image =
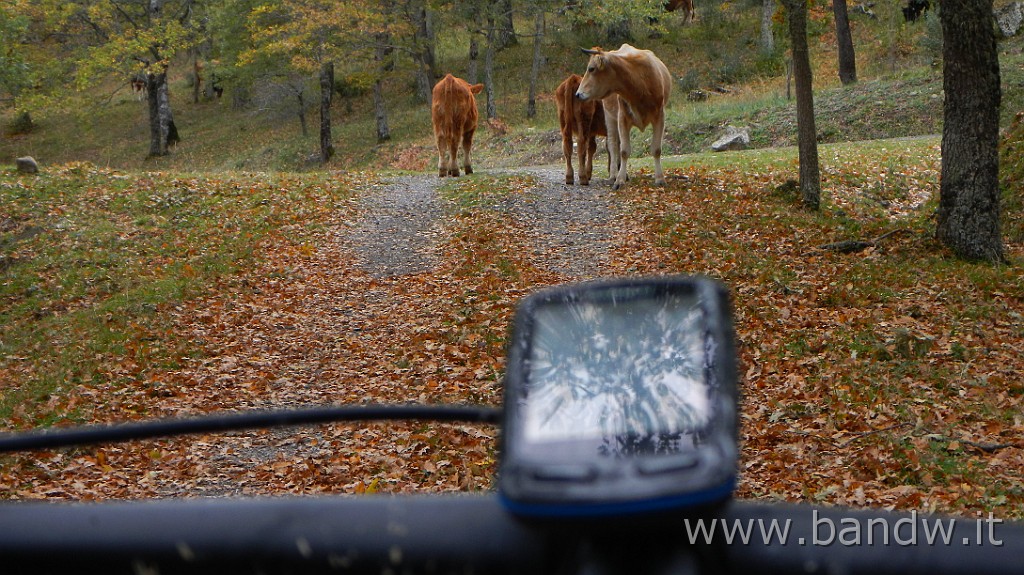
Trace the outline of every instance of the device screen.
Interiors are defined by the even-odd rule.
[[[527,453],[533,448],[568,458],[593,456],[594,451],[607,456],[672,453],[694,446],[695,436],[713,418],[712,386],[707,377],[708,340],[703,311],[696,296],[681,294],[661,294],[657,297],[628,297],[610,301],[557,302],[536,307],[529,350],[526,394],[521,399],[521,445]]]

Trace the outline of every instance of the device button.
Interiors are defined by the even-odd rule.
[[[699,462],[699,458],[697,454],[690,453],[680,454],[665,458],[655,458],[637,461],[637,468],[641,474],[648,475],[653,475],[688,470],[697,466]]]
[[[598,476],[595,467],[584,465],[568,465],[549,465],[537,470],[533,471],[533,477],[538,480],[547,481],[562,481],[579,482],[592,481]]]

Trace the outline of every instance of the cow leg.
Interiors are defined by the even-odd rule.
[[[630,127],[625,118],[620,114],[617,128],[618,134],[618,169],[613,186],[613,190],[617,190],[624,186],[627,180],[627,165],[629,156],[631,151],[630,132]]]
[[[571,127],[567,125],[562,128],[562,141],[563,155],[566,163],[565,182],[568,185],[574,185],[574,173],[572,164],[573,144],[573,136]]]
[[[613,184],[618,173],[618,164],[620,164],[620,148],[620,137],[618,137],[618,105],[610,98],[605,99],[604,127],[608,134],[607,138],[605,138],[605,145],[608,149],[608,183]]]
[[[576,139],[577,145],[578,167],[579,173],[579,181],[580,185],[589,185],[590,175],[588,168],[587,156],[589,136],[589,131],[581,125],[578,130]]]
[[[459,177],[460,173],[458,165],[458,156],[459,140],[452,136],[447,143],[448,162],[447,167],[448,175],[452,177]]]
[[[653,122],[652,145],[652,154],[654,159],[655,175],[655,184],[659,186],[665,186],[666,182],[663,174],[661,162],[662,145],[665,127],[664,120],[664,113]]]
[[[471,166],[471,151],[474,134],[474,130],[468,130],[464,132],[462,143],[464,158],[464,170],[467,175],[472,174],[473,170]]]
[[[581,185],[589,185],[592,175],[592,171],[593,167],[592,163],[596,142],[595,138],[589,130],[585,130],[579,139],[580,155],[580,181]]]

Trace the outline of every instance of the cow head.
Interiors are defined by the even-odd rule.
[[[581,100],[599,100],[607,96],[611,91],[611,86],[607,78],[607,57],[605,52],[598,47],[591,49],[581,48],[582,52],[590,56],[585,74],[574,96]]]

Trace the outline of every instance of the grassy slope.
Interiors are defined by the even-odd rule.
[[[0,139],[0,161],[9,162],[20,155],[32,155],[45,164],[85,161],[104,167],[151,170],[305,170],[318,167],[309,161],[317,151],[316,110],[309,112],[310,133],[303,138],[297,117],[285,109],[268,112],[233,109],[230,90],[224,100],[194,104],[184,75],[185,65],[172,70],[172,98],[182,143],[166,158],[147,160],[148,132],[145,103],[137,102],[123,85],[99,89],[72,103],[75,114],[37,115],[40,124],[31,134]],[[654,39],[640,32],[634,44],[654,49],[667,63],[678,81],[668,113],[667,147],[670,154],[705,151],[726,124],[750,126],[757,147],[793,145],[796,130],[793,101],[788,101],[780,57],[764,58],[756,56],[757,11],[705,12],[698,25],[678,26],[670,20],[669,33]],[[941,74],[931,63],[928,22],[909,27],[882,14],[877,19],[853,16],[861,82],[847,88],[837,85],[829,18],[822,13],[811,31],[818,36],[814,47],[817,119],[821,142],[835,142],[934,134],[941,130]],[[590,33],[562,29],[556,20],[549,24],[536,118],[525,119],[526,91],[532,48],[528,40],[499,54],[496,60],[496,107],[507,134],[483,126],[478,133],[478,164],[483,167],[546,163],[560,158],[555,110],[550,92],[567,73],[580,72],[585,60],[576,47],[599,43]],[[411,96],[411,87],[404,77],[392,80],[386,91],[392,140],[378,147],[374,137],[374,120],[369,96],[335,106],[333,124],[337,154],[331,168],[387,168],[425,171],[434,161],[428,108]],[[1018,40],[1003,45],[1004,115],[1007,123],[1024,105],[1017,87],[1024,85],[1024,68]],[[440,70],[465,73],[465,38],[450,33],[439,42]],[[712,94],[707,102],[689,102],[685,96],[694,87]],[[649,135],[638,136],[637,155],[643,155]],[[528,32],[528,24],[522,23],[519,32]]]

